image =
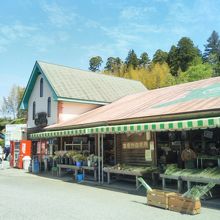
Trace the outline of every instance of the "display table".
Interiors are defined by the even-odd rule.
[[[162,186],[164,190],[166,187],[165,179],[177,180],[177,184],[178,190],[180,193],[182,190],[182,182],[185,181],[187,182],[187,189],[190,189],[191,187],[191,183],[209,183],[211,182],[220,185],[220,179],[214,178],[197,177],[187,176],[180,176],[172,175],[160,174],[160,176],[162,180]]]
[[[71,165],[61,164],[57,164],[58,170],[58,175],[61,176],[62,169],[69,169],[74,170],[75,180],[77,177],[78,171],[82,171],[85,177],[85,172],[88,171],[93,171],[94,173],[94,180],[97,181],[97,167],[82,166],[78,167],[80,166]]]
[[[220,156],[216,156],[202,155],[198,155],[197,160],[197,168],[199,168],[199,160],[200,162],[200,167],[203,168],[203,161],[206,160],[216,160],[218,163],[218,167],[220,167]]]
[[[93,171],[94,175],[94,180],[97,181],[97,169],[98,171],[97,167],[85,166],[80,167],[82,168],[83,174],[85,177],[85,172],[88,171]]]
[[[164,174],[160,174],[160,176],[162,180],[162,188],[165,189],[166,187],[166,179],[176,180],[177,182],[177,188],[178,192],[182,192],[182,180],[180,176],[168,175]]]
[[[135,177],[136,185],[137,189],[139,185],[138,177],[142,177],[145,174],[150,173],[152,174],[152,178],[154,181],[154,174],[156,173],[156,169],[155,171],[151,170],[147,171],[148,170],[142,171],[135,171],[129,170],[117,169],[110,167],[104,167],[103,170],[106,174],[107,172],[107,183],[110,184],[111,180],[111,174],[115,174],[124,175],[133,176]]]
[[[74,173],[75,176],[75,180],[77,177],[78,171],[81,170],[81,167],[76,166],[72,165],[61,164],[57,164],[58,170],[58,175],[61,176],[62,169],[69,169],[74,170],[75,174]]]

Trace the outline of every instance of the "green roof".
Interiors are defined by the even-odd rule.
[[[51,87],[53,91],[55,100],[60,100],[77,102],[88,103],[100,104],[104,105],[105,104],[110,103],[124,96],[136,93],[145,91],[147,90],[141,82],[102,74],[93,72],[76,69],[60,65],[52,64],[40,61],[37,61],[35,65],[30,78],[24,95],[21,104],[21,108],[27,108],[27,104],[35,82],[39,73],[43,74]]]

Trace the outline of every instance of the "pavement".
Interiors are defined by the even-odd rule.
[[[173,219],[184,220],[205,220],[209,219],[214,220],[218,220],[220,215],[220,210],[207,208],[202,207],[201,214],[192,216],[152,207],[146,205],[146,197],[127,193],[96,186],[92,186],[75,183],[71,180],[66,178],[59,179],[46,176],[39,176],[24,172],[26,171],[15,169],[2,169],[0,172],[0,220],[22,220],[43,219],[47,220],[54,219],[67,219],[82,220],[86,219],[91,220],[135,220],[133,219],[144,220],[148,219],[153,220],[169,220]]]

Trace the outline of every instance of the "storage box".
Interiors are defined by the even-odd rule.
[[[195,200],[188,198],[182,197],[181,194],[176,194],[174,195],[170,195],[168,199],[169,210],[192,215],[198,214],[200,213],[201,205],[200,200]]]
[[[82,174],[77,174],[77,182],[80,182],[84,180],[84,175]]]
[[[168,209],[168,197],[171,195],[175,195],[175,193],[171,192],[164,191],[160,190],[151,190],[153,191],[148,191],[147,196],[147,204],[153,206],[159,207],[161,208]]]

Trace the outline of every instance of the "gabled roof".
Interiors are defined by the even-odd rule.
[[[177,117],[181,115],[191,114],[193,113],[198,115],[207,112],[211,112],[220,111],[220,77],[216,77],[209,79],[188,83],[148,91],[126,96],[110,104],[93,110],[83,114],[76,118],[66,122],[49,126],[45,129],[55,130],[53,129],[63,129],[71,127],[79,127],[112,124],[120,123],[124,121],[141,120],[147,121],[151,120],[158,121],[168,116]]]
[[[37,61],[34,67],[21,103],[21,108],[27,108],[28,101],[32,91],[34,85],[39,74],[42,74],[49,84],[52,90],[54,99],[57,100],[69,101],[85,103],[90,103],[104,105],[112,102],[120,98],[129,94],[133,94],[147,90],[141,82],[107,75],[76,69],[69,67]]]

